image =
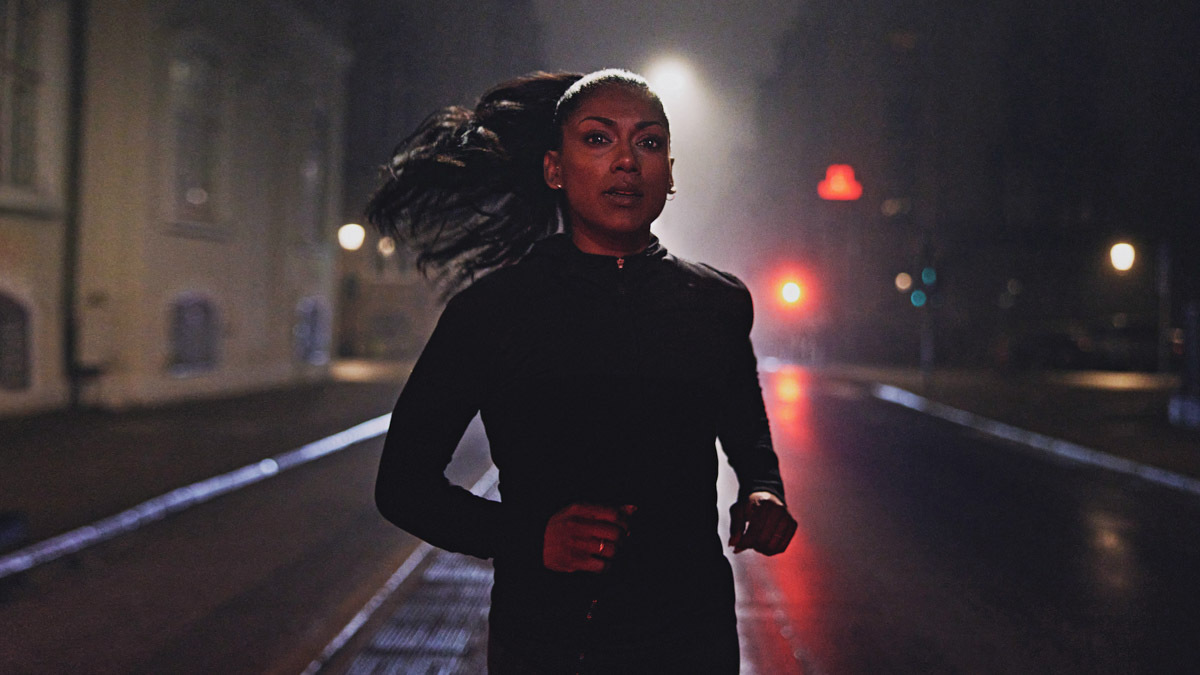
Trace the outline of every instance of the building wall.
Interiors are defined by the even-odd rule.
[[[62,327],[64,319],[61,307],[64,273],[62,264],[66,229],[66,205],[65,198],[69,52],[68,48],[70,4],[65,1],[49,1],[26,6],[34,8],[27,26],[37,38],[32,54],[38,82],[35,107],[32,112],[34,172],[31,181],[10,181],[6,172],[0,172],[0,302],[16,306],[24,317],[24,336],[0,335],[0,358],[22,362],[23,382],[15,386],[0,386],[0,415],[58,407],[66,403],[69,395],[64,371]],[[0,106],[15,103],[10,80],[5,80],[5,88],[0,93]],[[5,162],[10,161],[11,139],[6,137],[0,154]],[[15,11],[16,3],[7,3],[5,11]],[[6,49],[5,60],[13,56]]]
[[[199,395],[223,394],[323,376],[326,357],[297,358],[294,337],[297,306],[312,298],[330,315],[333,303],[333,231],[340,205],[343,76],[350,57],[338,41],[285,2],[256,2],[154,3],[95,3],[89,18],[87,105],[84,122],[80,299],[82,362],[101,373],[85,392],[88,402],[108,407],[145,404]],[[215,357],[198,366],[178,363],[173,308],[179,301],[203,301],[214,311]],[[216,84],[198,90],[217,101],[201,113],[211,116],[207,133],[194,148],[186,143],[179,83],[197,53]],[[179,204],[193,194],[181,188],[180,163],[201,147],[211,151],[199,217]],[[320,198],[306,198],[306,171],[316,174]],[[128,40],[131,31],[147,39]]]
[[[68,180],[71,2],[53,0],[31,3],[38,23],[37,176],[31,185],[0,182],[0,309],[17,307],[26,318],[26,337],[0,340],[0,358],[29,350],[27,383],[0,388],[0,416],[62,407],[70,403],[64,283],[75,280],[76,365],[89,373],[81,392],[85,404],[109,407],[150,404],[191,397],[225,394],[324,377],[332,347],[335,230],[342,208],[346,72],[352,58],[342,39],[344,27],[283,0],[171,2],[96,0],[85,7],[78,185],[78,268],[67,270],[66,240],[71,230]],[[212,309],[213,342],[198,350],[174,338],[185,324],[171,309],[181,301],[203,300]],[[215,83],[190,105],[207,115],[197,126],[185,121],[179,64],[204,64]],[[191,198],[179,171],[195,164],[204,175],[201,208],[181,207],[180,194]],[[205,354],[198,367],[180,364],[181,355]]]

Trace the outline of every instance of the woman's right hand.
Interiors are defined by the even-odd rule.
[[[631,504],[619,507],[590,504],[570,504],[554,514],[547,523],[544,537],[543,564],[549,570],[559,572],[603,572],[609,567],[621,540],[629,534],[628,520],[637,508]]]

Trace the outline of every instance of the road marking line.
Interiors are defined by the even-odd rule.
[[[326,646],[318,657],[311,662],[301,675],[315,675],[336,655],[362,627],[387,599],[407,578],[434,549],[429,543],[422,542],[406,559],[364,606]],[[483,497],[498,481],[499,473],[498,468],[493,465],[476,482],[469,490],[475,494]]]
[[[872,392],[875,397],[967,427],[999,438],[1015,442],[1081,463],[1121,473],[1196,495],[1200,495],[1200,480],[1073,443],[1026,430],[927,399],[911,392],[889,385],[873,384]]]
[[[222,495],[271,477],[279,473],[384,434],[390,424],[391,412],[322,439],[226,473],[203,480],[171,491],[104,519],[23,548],[0,558],[0,579],[24,571],[115,537]]]

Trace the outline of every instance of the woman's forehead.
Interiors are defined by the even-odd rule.
[[[596,116],[612,119],[633,117],[640,121],[655,120],[666,124],[666,118],[660,105],[648,93],[636,88],[614,84],[601,87],[587,93],[576,110],[572,112],[568,122],[577,123],[589,117]]]

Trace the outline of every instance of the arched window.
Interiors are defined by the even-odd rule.
[[[331,339],[331,331],[330,312],[323,301],[316,297],[303,298],[297,305],[293,330],[294,353],[297,359],[309,364],[318,365],[328,362]]]
[[[30,387],[31,358],[29,332],[29,315],[24,306],[8,296],[0,294],[0,389],[17,391],[26,389]]]
[[[176,220],[191,223],[212,223],[217,219],[215,206],[218,195],[217,177],[219,173],[220,149],[221,73],[219,60],[211,51],[192,45],[173,56],[169,64],[171,113],[174,137],[174,209]]]
[[[218,364],[220,335],[217,310],[208,299],[193,294],[183,294],[173,303],[170,310],[170,344],[169,369],[173,374],[183,376],[211,370]]]

